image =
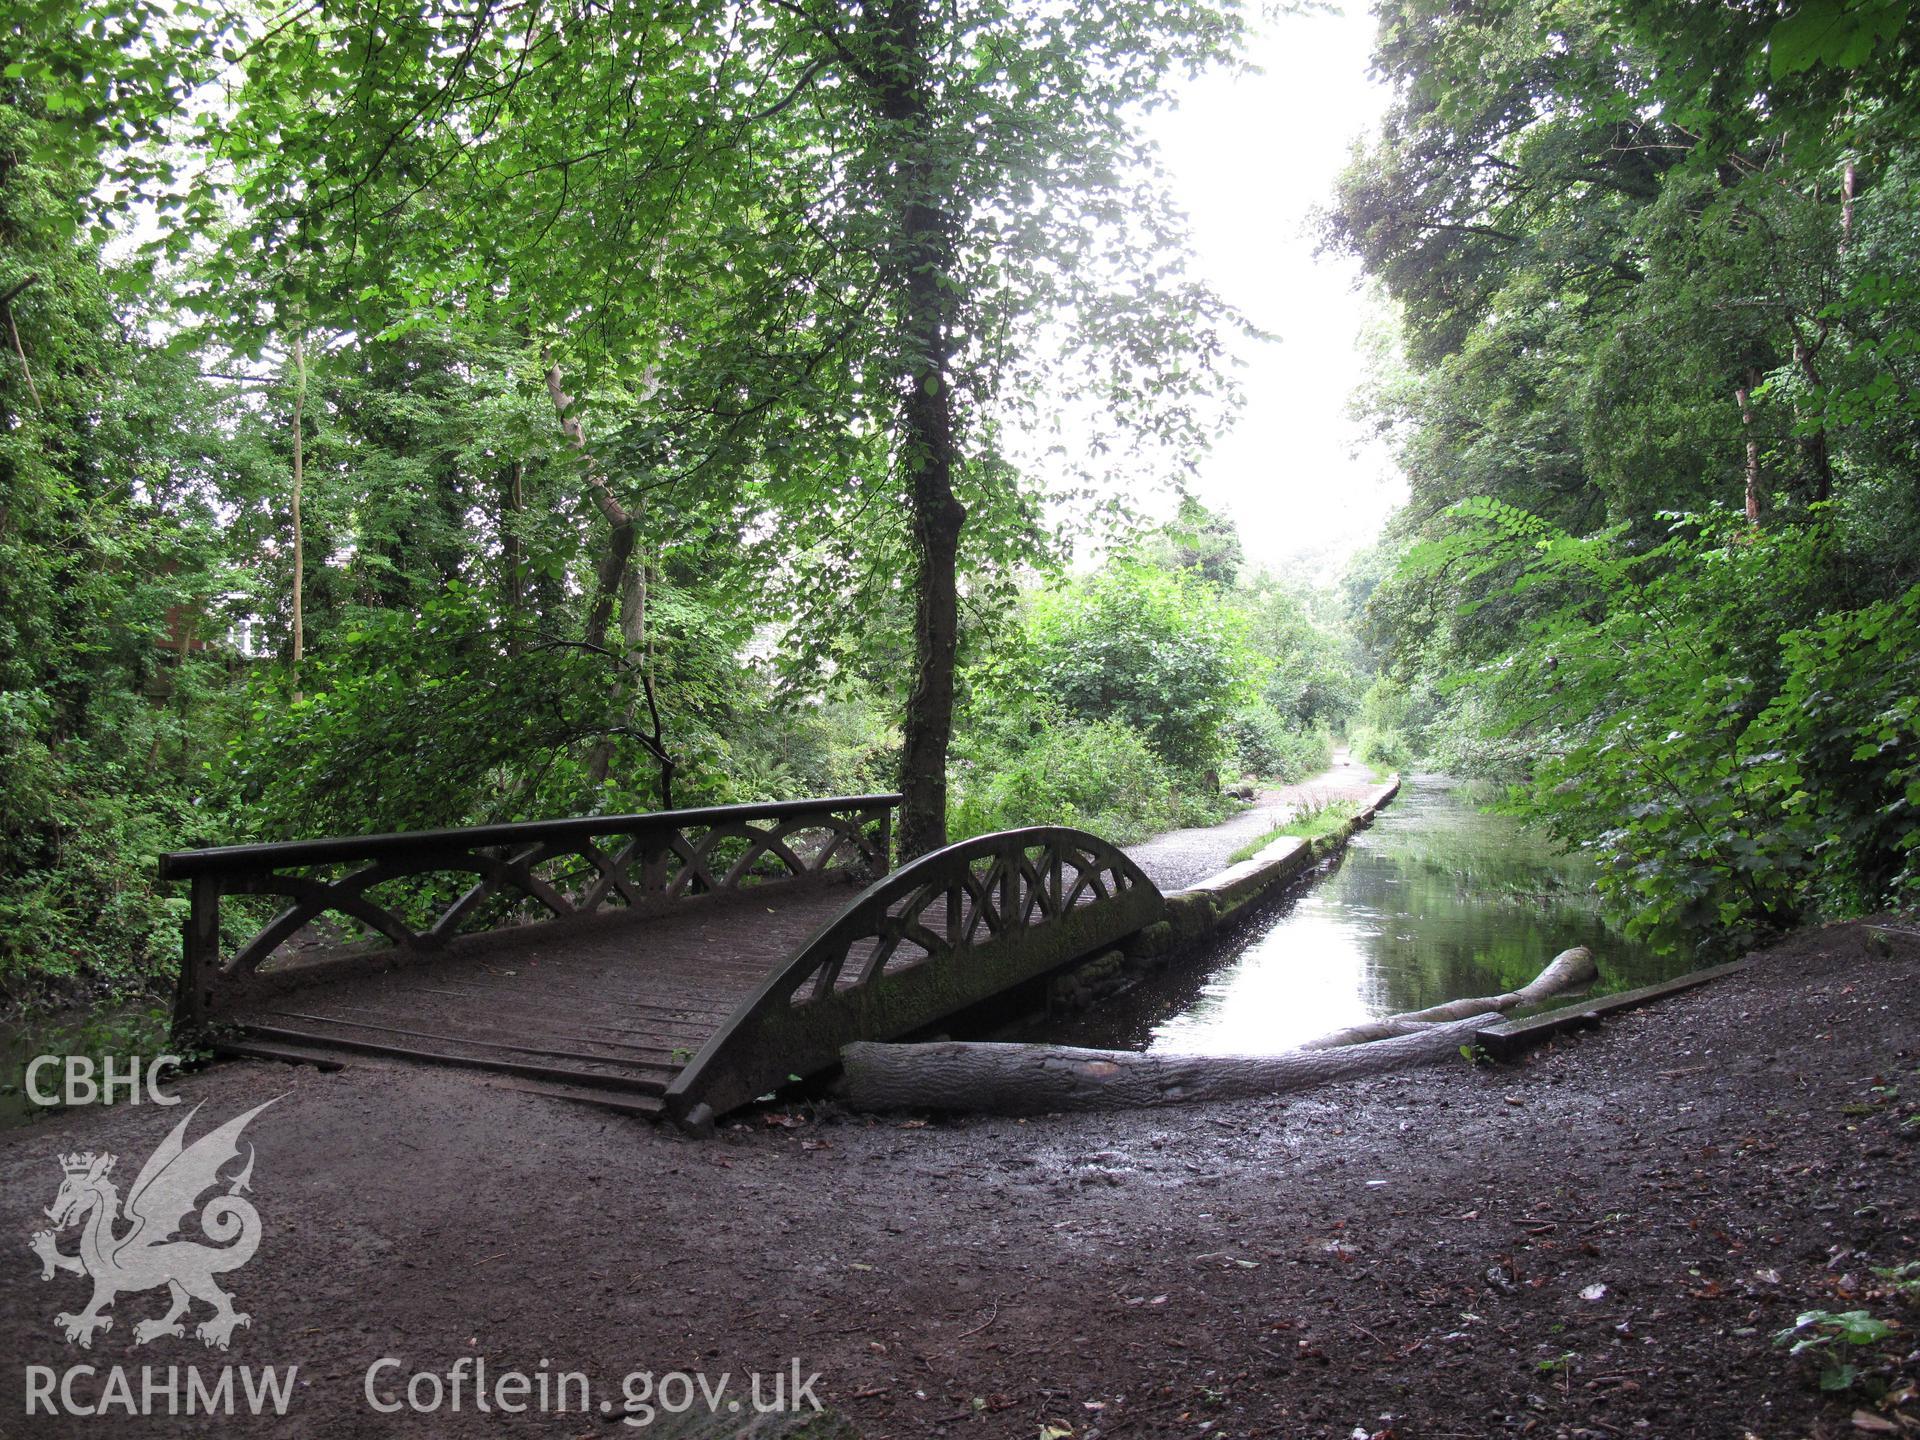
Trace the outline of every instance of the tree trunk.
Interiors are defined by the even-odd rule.
[[[1828,441],[1824,428],[1815,428],[1801,439],[1801,448],[1813,477],[1808,497],[1817,503],[1831,498],[1834,480]],[[1823,347],[1829,331],[1829,321],[1820,318],[1815,321],[1816,339],[1811,345],[1801,333],[1797,317],[1790,320],[1792,326],[1794,359],[1808,385],[1817,397],[1823,386],[1815,361],[1816,353]]]
[[[637,516],[621,504],[608,483],[597,457],[587,445],[583,424],[569,413],[575,398],[566,393],[559,367],[550,360],[545,382],[562,431],[584,465],[589,498],[611,527],[608,545],[596,567],[596,592],[587,619],[584,638],[590,645],[605,646],[615,601],[620,595],[636,537]]]
[[[1750,522],[1758,522],[1760,505],[1760,469],[1758,440],[1754,430],[1755,418],[1751,403],[1752,389],[1760,383],[1761,377],[1757,369],[1749,367],[1742,384],[1735,388],[1735,397],[1739,407],[1745,435],[1745,514]]]
[[[654,719],[656,758],[661,765],[662,808],[671,808],[671,766],[660,743],[658,716],[645,673],[644,661],[648,640],[646,625],[647,583],[645,567],[633,559],[629,548],[620,579],[620,605],[621,657],[618,663],[615,698],[620,708],[622,726],[630,732],[636,720],[641,691],[645,688]],[[604,784],[608,776],[614,739],[610,736],[600,740],[589,760],[589,777],[596,790]]]
[[[960,1042],[900,1045],[859,1042],[843,1047],[844,1096],[858,1110],[930,1109],[1019,1115],[1144,1107],[1269,1096],[1443,1059],[1472,1042],[1488,1016],[1592,981],[1595,971],[1590,953],[1582,948],[1561,953],[1527,988],[1499,996],[1465,1000],[1344,1030],[1279,1055],[1210,1056],[1091,1050],[1039,1045]]]
[[[965,510],[951,493],[948,460],[940,461],[937,474],[920,473],[914,484],[914,528],[919,558],[915,628],[916,676],[904,716],[901,773],[900,859],[904,861],[946,845],[947,765],[952,728],[958,633],[957,556]]]
[[[634,557],[640,510],[623,507],[608,483],[597,457],[587,445],[583,425],[569,414],[574,398],[566,393],[558,366],[549,360],[546,384],[564,435],[585,464],[589,496],[611,527],[608,546],[597,567],[597,591],[586,621],[585,640],[590,647],[608,649],[608,630],[617,599],[622,637],[614,688],[615,704],[620,708],[622,731],[640,740],[657,762],[663,808],[671,808],[676,766],[666,747],[656,693],[645,657],[650,653],[646,624],[648,579],[646,566]],[[610,767],[614,737],[607,735],[596,744],[588,762],[589,781],[596,793],[605,785]],[[634,729],[640,702],[644,697],[651,722],[651,737]]]
[[[654,634],[650,627],[643,638],[640,666],[641,694],[634,699],[644,698],[648,711],[652,738],[647,742],[658,766],[662,809],[672,810],[675,804],[673,786],[677,765],[667,748],[655,682],[656,668]],[[658,583],[658,574],[650,563],[644,566],[641,573],[642,584],[647,594],[652,594]],[[635,714],[635,703],[629,702],[629,715]]]
[[[35,274],[30,274],[0,297],[0,311],[4,309],[9,337],[15,355],[20,365],[26,388],[36,409],[42,408],[42,401],[34,381],[28,359],[19,335],[13,308],[13,301],[40,278]]]
[[[291,501],[292,549],[291,612],[291,671],[294,702],[302,700],[300,672],[304,654],[304,565],[303,490],[304,453],[303,446],[304,408],[307,385],[303,334],[295,334],[292,355],[296,378],[292,417],[292,478]]]
[[[951,488],[955,458],[949,368],[951,356],[953,244],[950,219],[941,208],[935,169],[923,39],[922,0],[894,0],[867,10],[873,63],[868,73],[882,117],[903,142],[894,167],[891,200],[895,239],[886,265],[900,308],[907,359],[900,453],[908,487],[916,555],[915,676],[903,719],[899,848],[905,860],[946,844],[947,761],[952,727],[958,632],[958,547],[967,512]]]
[[[523,544],[517,526],[524,504],[523,489],[524,463],[516,459],[509,467],[503,488],[499,525],[502,563],[501,584],[504,610],[509,618],[507,652],[510,657],[519,654],[521,646],[518,630],[523,618],[525,599]]]
[[[1301,1048],[1307,1050],[1330,1049],[1369,1042],[1415,1032],[1434,1024],[1498,1013],[1541,1002],[1557,994],[1593,983],[1598,970],[1587,947],[1577,947],[1561,952],[1538,977],[1521,989],[1495,996],[1460,999],[1429,1008],[1354,1025],[1307,1042]]]
[[[1137,1108],[1268,1096],[1309,1088],[1344,1078],[1381,1073],[1444,1058],[1471,1041],[1485,1020],[1473,1017],[1358,1046],[1327,1050],[1296,1050],[1270,1056],[1165,1055],[1018,1044],[956,1041],[906,1046],[859,1042],[844,1047],[845,1099],[859,1110],[925,1109],[1017,1115]]]

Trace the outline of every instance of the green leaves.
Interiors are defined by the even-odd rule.
[[[1759,759],[1778,768],[1780,786],[1792,786],[1791,804],[1822,836],[1817,846],[1822,886],[1835,908],[1863,909],[1920,896],[1920,813],[1914,802],[1920,775],[1920,586],[1896,600],[1825,617],[1815,625],[1781,637],[1787,671],[1779,693],[1751,729]]]
[[[1375,754],[1408,745],[1511,783],[1516,808],[1594,859],[1597,885],[1636,929],[1731,948],[1810,918],[1910,900],[1915,884],[1913,654],[1920,646],[1910,588],[1920,573],[1920,516],[1911,479],[1920,465],[1920,253],[1911,219],[1920,200],[1914,13],[1903,0],[1809,0],[1752,8],[1598,0],[1544,7],[1521,0],[1460,7],[1388,0],[1375,58],[1398,88],[1379,140],[1343,177],[1326,229],[1397,302],[1406,350],[1377,381],[1370,410],[1398,446],[1412,494],[1390,537],[1406,561],[1370,598],[1370,627],[1389,658],[1356,738]]]
[[[1181,224],[1154,180],[1134,121],[1171,75],[1232,56],[1242,24],[1235,7],[1126,0],[1087,9],[1001,0],[924,7],[922,33],[890,55],[884,7],[624,0],[555,9],[494,3],[300,6],[278,13],[198,0],[47,0],[12,15],[0,95],[0,291],[38,275],[9,305],[36,380],[0,345],[0,802],[0,930],[38,946],[101,893],[131,898],[67,964],[154,962],[150,852],[162,843],[410,826],[654,801],[613,656],[581,643],[615,511],[632,514],[637,588],[621,601],[682,762],[683,799],[890,787],[899,742],[887,715],[912,667],[914,536],[903,501],[924,458],[900,438],[902,408],[933,396],[951,411],[968,645],[1002,626],[1022,576],[1065,548],[1005,436],[1073,406],[1096,421],[1089,466],[1139,485],[1183,470],[1212,435],[1228,310],[1180,274]],[[1168,750],[1214,751],[1224,711],[1251,697],[1230,627],[1183,633],[1169,610],[1151,642],[1178,693],[1134,696]],[[596,492],[560,432],[543,381],[557,362],[609,488]],[[99,244],[149,204],[161,235],[124,271],[103,267]],[[1138,731],[1077,735],[1081,758],[1149,754]],[[296,588],[307,646],[297,693],[284,668]],[[297,423],[284,359],[297,333],[311,362]],[[304,467],[296,557],[288,480],[295,433]]]
[[[1767,43],[1770,73],[1776,81],[1821,63],[1844,70],[1863,66],[1878,48],[1897,37],[1909,16],[1908,0],[1804,0],[1788,15],[1774,25]]]
[[[1073,718],[1042,708],[1035,729],[1010,741],[962,744],[950,817],[950,833],[956,839],[1000,829],[1039,824],[1071,825],[1123,842],[1140,839],[1179,823],[1176,777],[1139,731],[1122,720]]]
[[[1838,1313],[1825,1310],[1810,1310],[1798,1315],[1795,1325],[1774,1335],[1775,1346],[1790,1346],[1789,1354],[1794,1357],[1810,1356],[1820,1361],[1819,1383],[1822,1390],[1841,1391],[1851,1388],[1858,1377],[1858,1366],[1841,1359],[1840,1346],[1865,1347],[1876,1344],[1894,1334],[1898,1323],[1880,1319],[1864,1309]]]
[[[1026,653],[1017,660],[1030,693],[1051,697],[1069,714],[1089,719],[1120,718],[1146,736],[1164,761],[1177,769],[1203,769],[1221,756],[1221,727],[1238,708],[1255,696],[1264,665],[1248,644],[1248,621],[1201,580],[1123,559],[1093,576],[1042,594],[1034,603],[1027,626]]]
[[[1530,760],[1518,808],[1597,861],[1597,885],[1636,933],[1695,937],[1710,930],[1712,945],[1739,946],[1817,913],[1849,913],[1897,900],[1914,889],[1920,822],[1906,793],[1920,766],[1920,592],[1792,628],[1817,594],[1832,536],[1818,528],[1770,536],[1713,516],[1689,517],[1661,545],[1633,552],[1624,533],[1578,539],[1494,503],[1456,506],[1453,540],[1427,552],[1471,559],[1480,576],[1506,575],[1479,603],[1493,607],[1525,596],[1531,611],[1505,663],[1460,677]]]

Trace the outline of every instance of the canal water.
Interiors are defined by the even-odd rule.
[[[1364,1019],[1521,987],[1563,949],[1584,944],[1594,952],[1602,978],[1595,992],[1630,988],[1671,977],[1691,967],[1684,954],[1660,953],[1625,938],[1596,908],[1586,862],[1558,853],[1516,821],[1475,808],[1466,785],[1442,776],[1415,776],[1346,849],[1275,910],[1222,945],[1209,963],[1165,972],[1084,1014],[1020,1037],[1067,1044],[1191,1053],[1270,1053]]]

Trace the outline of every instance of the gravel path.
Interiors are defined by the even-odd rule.
[[[1352,761],[1344,749],[1335,752],[1333,768],[1309,780],[1261,792],[1249,809],[1220,824],[1168,832],[1127,848],[1128,853],[1164,893],[1185,888],[1226,868],[1234,852],[1288,819],[1304,800],[1364,799],[1372,785],[1368,769]]]

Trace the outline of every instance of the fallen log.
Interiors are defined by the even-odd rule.
[[[1398,1027],[1381,1038],[1346,1044],[1334,1036],[1322,1037],[1310,1046],[1271,1055],[1159,1054],[1011,1043],[945,1041],[919,1044],[853,1043],[843,1048],[842,1095],[855,1109],[925,1109],[1018,1115],[1147,1107],[1258,1097],[1305,1089],[1336,1080],[1412,1067],[1447,1057],[1472,1042],[1486,1015],[1535,1001],[1592,979],[1592,956],[1582,949],[1563,953],[1523,990],[1389,1018],[1376,1024]],[[1479,1006],[1458,1017],[1436,1013],[1463,1005]]]
[[[1304,1043],[1301,1049],[1325,1049],[1375,1041],[1412,1032],[1436,1023],[1508,1011],[1528,1005],[1540,1003],[1559,994],[1591,984],[1599,972],[1587,947],[1577,947],[1561,952],[1533,981],[1519,990],[1488,997],[1463,998],[1418,1011],[1407,1012],[1347,1027]]]

